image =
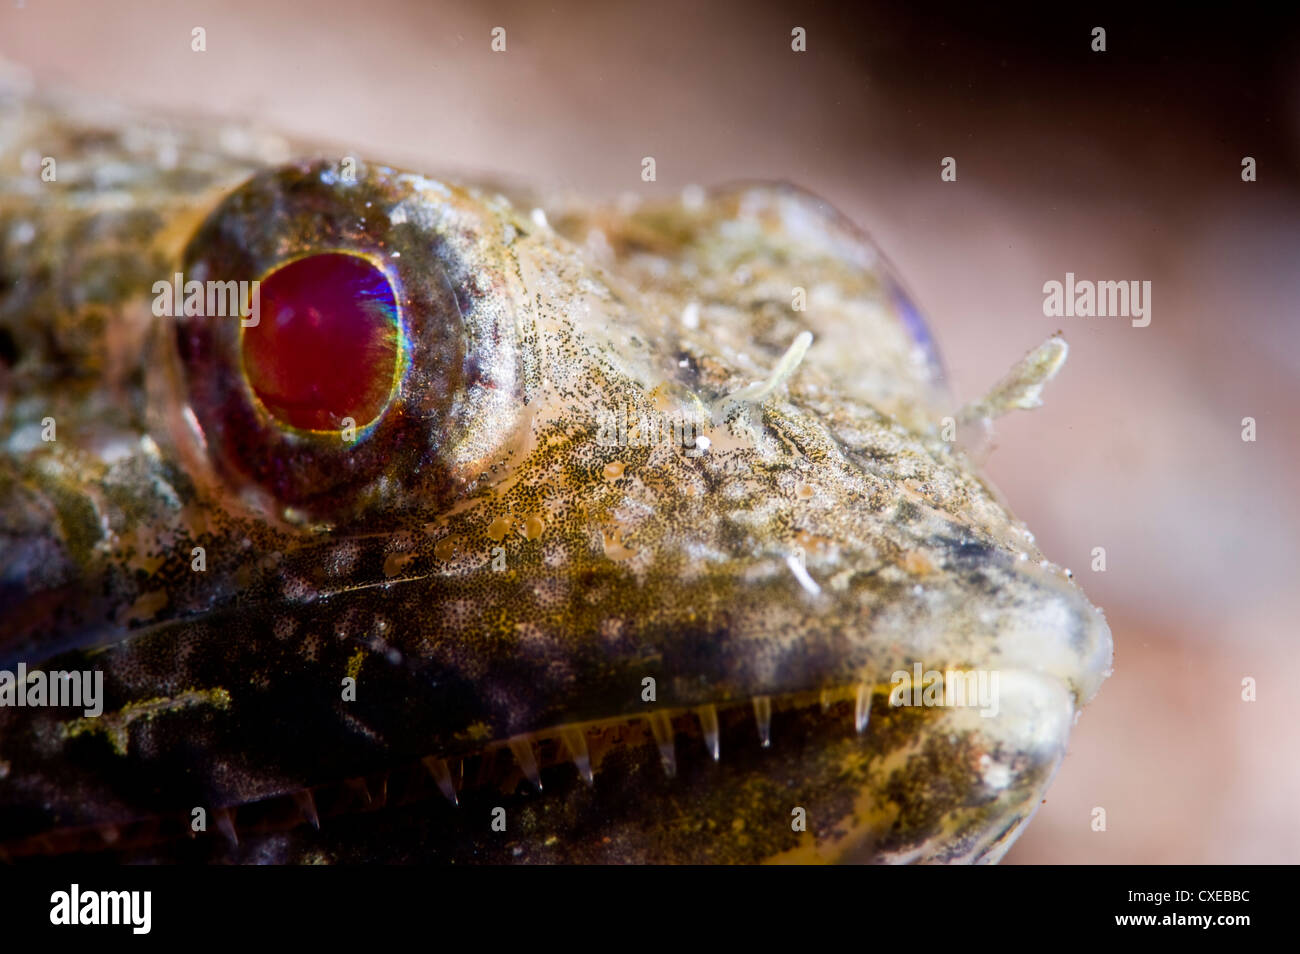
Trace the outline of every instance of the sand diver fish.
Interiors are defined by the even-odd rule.
[[[422,175],[339,155],[298,162],[298,146],[237,127],[187,126],[34,98],[11,81],[0,113],[0,672],[102,673],[102,713],[51,705],[0,705],[0,851],[7,859],[94,854],[125,861],[356,862],[996,862],[1029,821],[1064,754],[1073,721],[1110,671],[1113,644],[1105,620],[981,479],[959,439],[1012,407],[1031,407],[1066,353],[1054,337],[964,411],[950,401],[934,342],[897,279],[865,234],[818,198],[787,185],[744,185],[638,202],[592,203]]]

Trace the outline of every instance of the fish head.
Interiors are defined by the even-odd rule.
[[[113,261],[83,210],[79,243],[46,278],[64,298],[28,294],[5,406],[12,432],[3,461],[0,668],[102,674],[101,712],[0,707],[0,843],[8,853],[115,851],[126,857],[256,860],[821,861],[996,861],[1025,826],[1063,757],[1073,721],[1111,669],[1111,633],[1067,572],[1048,562],[955,441],[938,351],[898,280],[869,239],[817,197],[788,186],[753,184],[641,203],[546,202],[348,159],[265,167],[185,221],[185,244],[112,288],[110,313],[138,344],[106,369],[111,320],[67,372],[42,381],[33,366],[55,350],[31,329],[85,327],[87,277]],[[161,214],[139,226],[151,242],[182,228]],[[58,437],[37,439],[46,418]]]

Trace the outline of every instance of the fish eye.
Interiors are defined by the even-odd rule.
[[[411,508],[433,511],[455,499],[486,472],[527,422],[520,314],[526,301],[514,248],[525,231],[513,210],[478,192],[387,167],[358,163],[355,176],[343,178],[329,161],[311,161],[262,171],[224,197],[196,229],[179,262],[176,283],[199,292],[239,287],[240,311],[188,312],[173,325],[166,366],[159,369],[159,395],[169,395],[183,410],[168,417],[168,428],[191,475],[214,492],[230,494],[262,513],[331,527]]]
[[[393,396],[402,364],[402,337],[395,291],[385,272],[360,255],[344,253],[313,254],[278,266],[259,282],[259,319],[243,329],[240,346],[244,377],[261,406],[281,424],[305,431],[338,431],[350,425],[364,430],[376,421]]]

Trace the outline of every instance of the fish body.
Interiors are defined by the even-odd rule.
[[[1111,636],[1101,615],[1004,506],[951,436],[995,412],[954,412],[934,343],[900,284],[866,235],[816,197],[787,185],[749,184],[637,203],[549,199],[337,157],[294,161],[290,144],[246,132],[82,114],[10,91],[0,116],[0,669],[101,674],[100,714],[49,706],[0,705],[0,851],[12,858],[74,853],[118,860],[536,862],[996,861],[1027,824],[1064,754],[1071,725],[1111,669]],[[285,347],[255,350],[294,321],[283,300],[316,307],[301,282],[263,313],[184,314],[188,283],[260,282],[264,305],[303,261],[327,277],[352,268],[373,281],[356,311],[376,329],[354,359],[315,369],[320,385],[286,397],[275,384],[314,366]],[[1023,369],[994,405],[1013,406],[1060,365],[1064,345]],[[357,379],[380,397],[356,420],[322,397]],[[943,697],[969,683],[968,705]]]

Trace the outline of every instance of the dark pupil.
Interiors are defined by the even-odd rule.
[[[398,338],[395,295],[385,275],[364,259],[351,254],[331,253],[311,256],[285,265],[260,282],[260,323],[243,330],[242,360],[250,385],[267,410],[283,423],[306,430],[340,430],[350,417],[357,428],[366,426],[383,410],[391,391],[398,358]]]

